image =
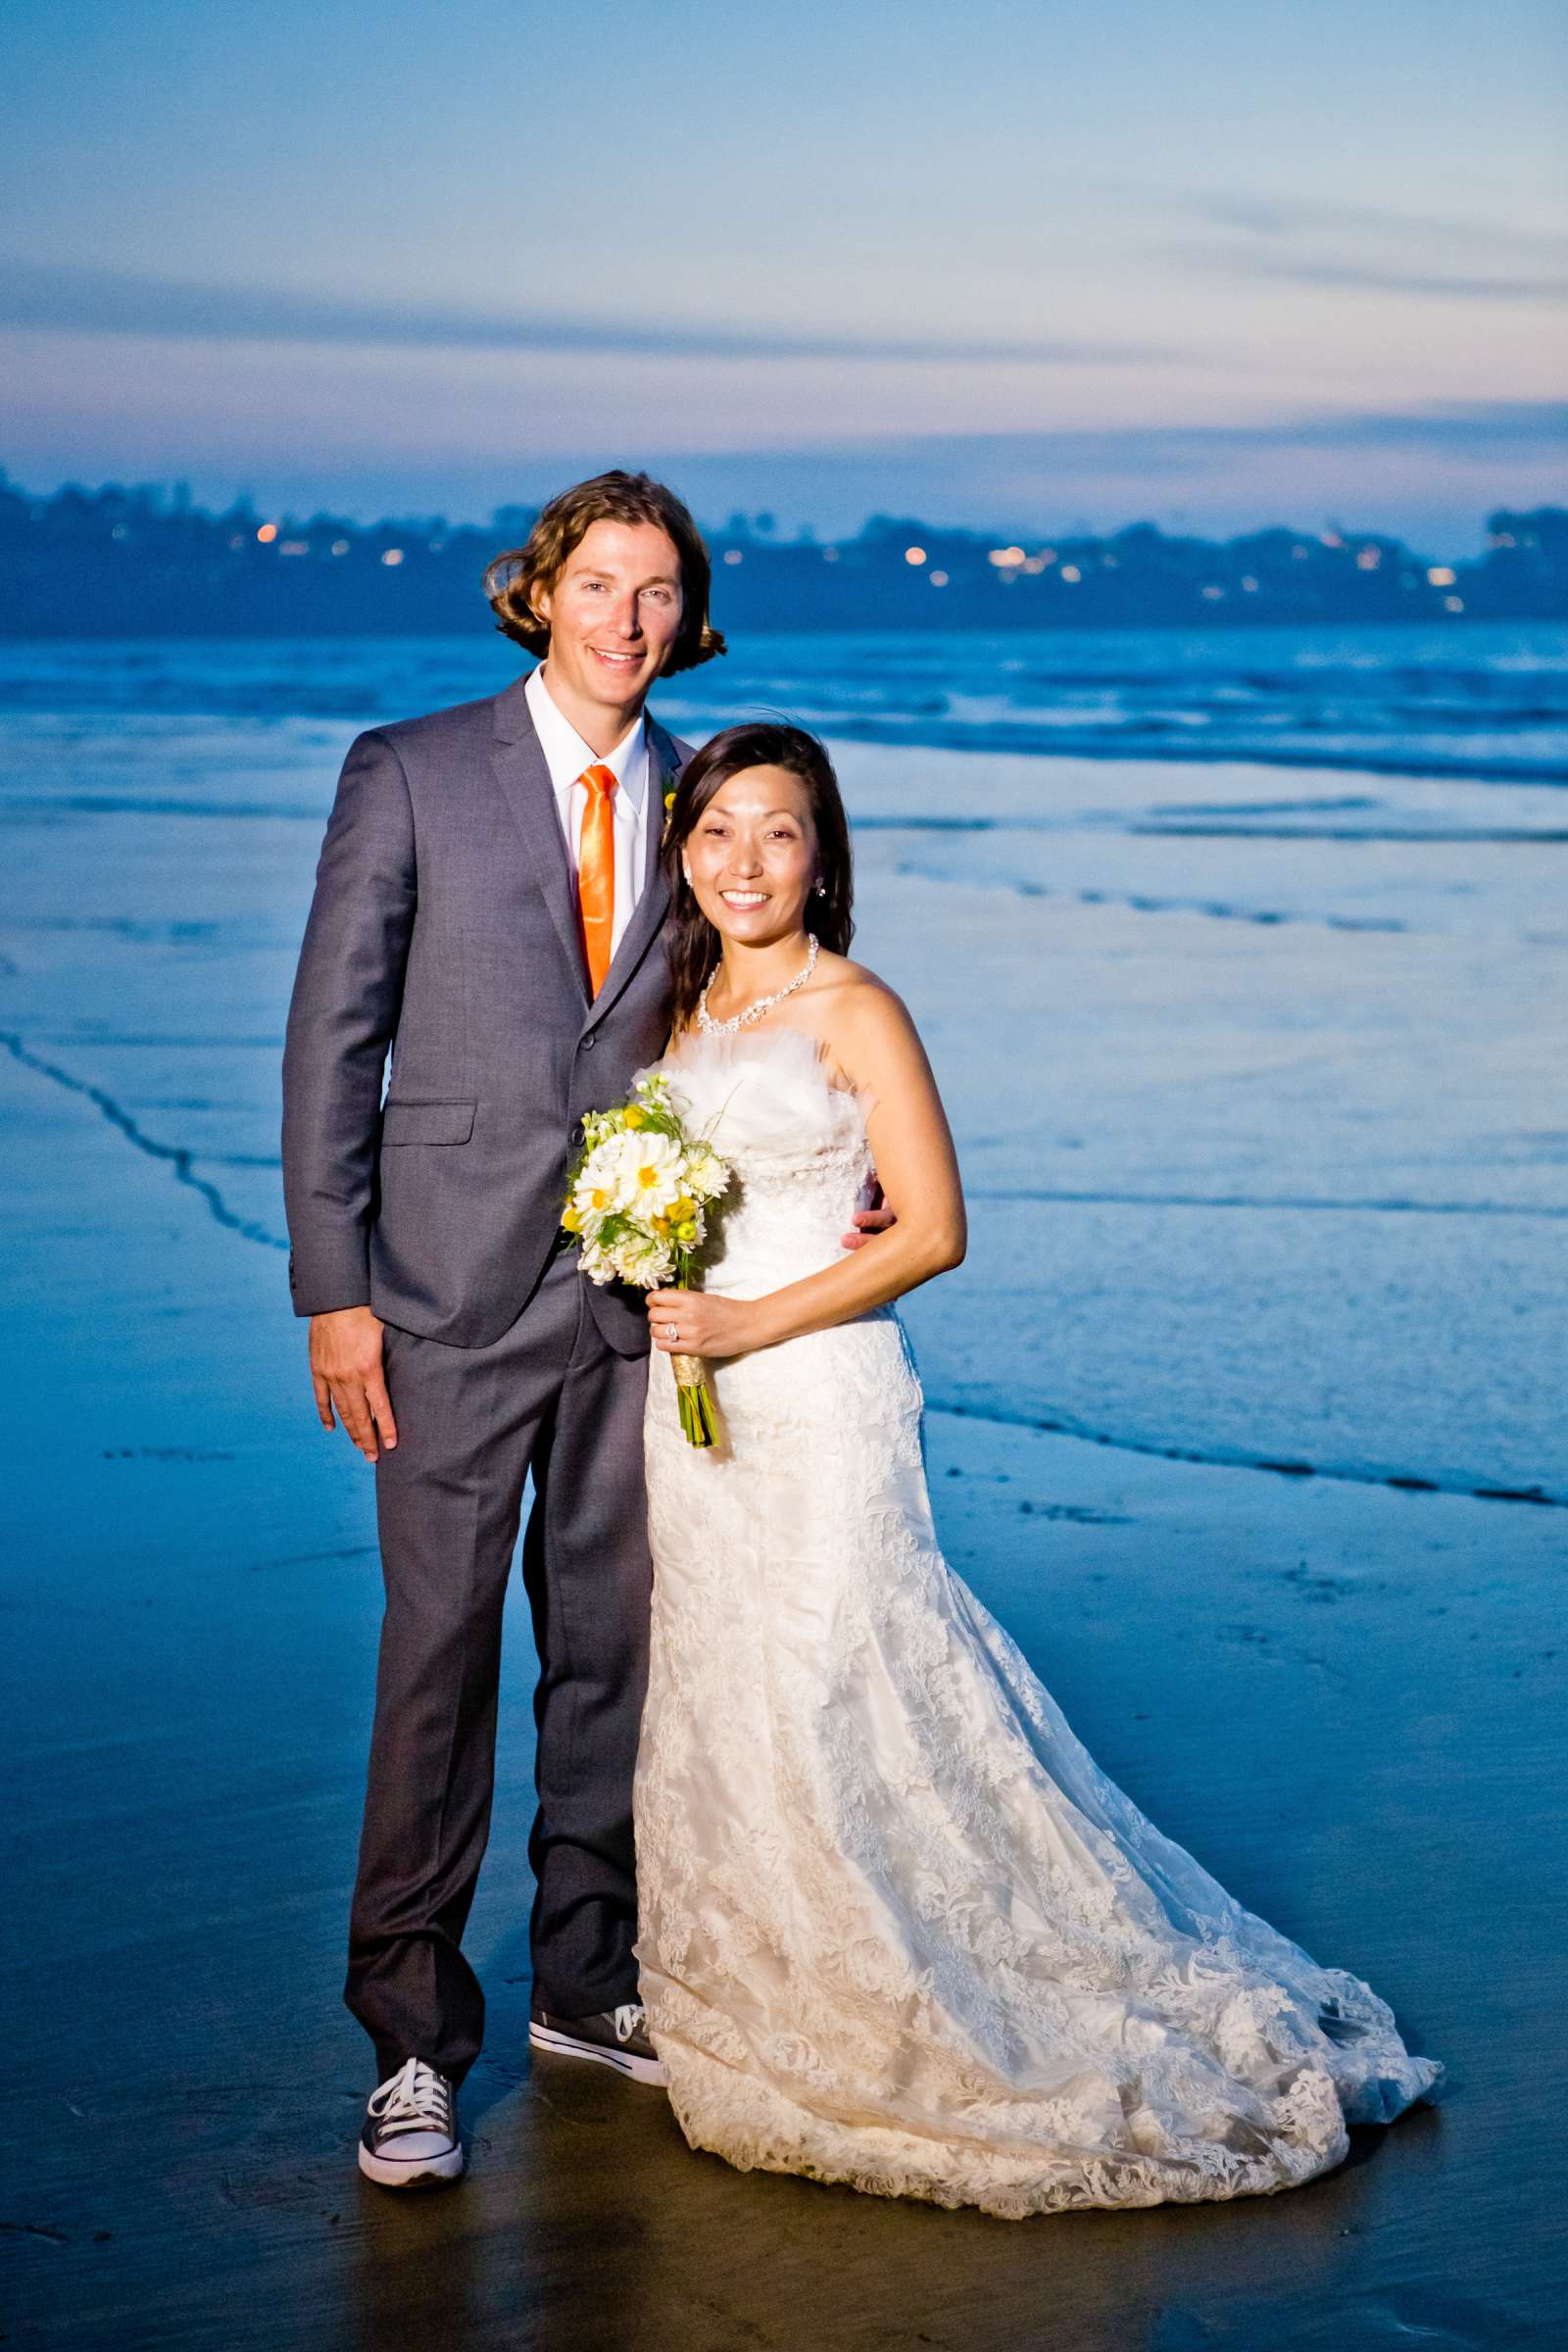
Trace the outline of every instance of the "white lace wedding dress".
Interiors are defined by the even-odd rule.
[[[1237,1902],[1101,1773],[1010,1639],[942,1560],[922,1471],[921,1392],[899,1319],[890,1309],[710,1368],[727,1446],[703,1453],[680,1437],[669,1358],[654,1354],[645,1438],[655,1580],[652,1669],[635,1788],[642,1993],[687,2140],[730,2161],[1014,2217],[1062,2208],[1230,2198],[1302,2183],[1346,2155],[1348,2122],[1385,2122],[1433,2089],[1442,2068],[1405,2050],[1389,2008],[1356,1977],[1324,1967]],[[811,1040],[778,1028],[691,1041],[662,1066],[739,1174],[704,1284],[754,1297],[835,1261],[870,1158],[857,1099],[830,1089]]]

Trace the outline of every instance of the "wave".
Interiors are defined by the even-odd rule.
[[[1268,766],[1559,786],[1568,782],[1568,626],[1482,621],[1439,630],[1416,624],[1173,635],[1162,631],[1081,632],[1029,638],[797,636],[745,640],[723,661],[674,678],[655,699],[661,715],[683,732],[700,736],[742,716],[789,717],[842,740],[961,751],[1190,763],[1254,761]],[[470,639],[162,640],[154,644],[6,643],[0,646],[0,710],[49,722],[108,713],[150,729],[206,715],[271,723],[371,724],[496,692],[517,673],[514,649],[479,634]]]

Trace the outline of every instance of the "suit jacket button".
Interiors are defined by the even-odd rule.
[[[582,1051],[592,1051],[596,1043],[596,1038],[595,1034],[589,1034],[582,1042]]]

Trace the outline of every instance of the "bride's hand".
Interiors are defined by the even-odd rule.
[[[653,1345],[664,1353],[719,1358],[747,1352],[756,1343],[750,1325],[751,1303],[688,1290],[662,1290],[649,1293],[647,1301]]]

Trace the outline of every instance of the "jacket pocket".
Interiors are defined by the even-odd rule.
[[[381,1146],[386,1147],[408,1145],[463,1145],[470,1139],[477,1107],[473,1101],[436,1100],[416,1101],[388,1099],[382,1108]]]

